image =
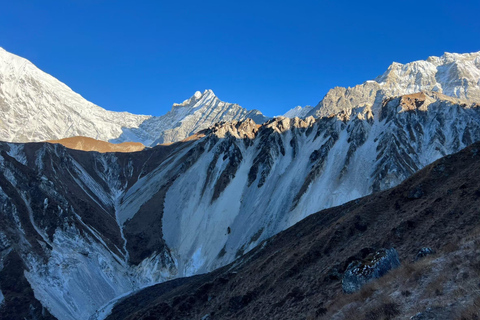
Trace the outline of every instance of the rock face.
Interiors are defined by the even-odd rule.
[[[426,91],[438,92],[448,96],[476,102],[480,102],[480,52],[466,54],[446,53],[440,57],[429,57],[426,61],[421,60],[405,64],[393,63],[384,74],[375,79],[356,86],[352,88],[337,87],[330,90],[322,100],[307,116],[322,117],[357,108],[370,108],[374,110],[378,109],[383,99],[397,96],[401,96]]]
[[[345,293],[352,293],[359,290],[364,285],[374,279],[382,277],[389,271],[400,266],[400,262],[398,252],[393,248],[389,249],[381,249],[372,254],[368,255],[365,259],[355,261],[349,264],[343,276],[342,283],[342,288]]]
[[[77,136],[84,136],[99,140],[117,143],[124,142],[139,142],[148,146],[179,141],[198,131],[221,121],[241,120],[251,118],[259,123],[269,119],[256,110],[247,110],[237,105],[220,101],[210,89],[203,93],[197,92],[189,99],[180,104],[174,104],[171,111],[159,117],[136,115],[125,112],[114,112],[108,111],[86,100],[57,79],[43,72],[27,60],[10,53],[0,47],[0,111],[2,115],[0,122],[0,141],[17,142],[32,142],[61,139]]]

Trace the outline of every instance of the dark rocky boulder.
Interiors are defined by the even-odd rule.
[[[359,290],[363,285],[374,279],[379,278],[386,274],[390,270],[400,266],[399,256],[397,252],[394,248],[389,249],[380,249],[373,253],[368,255],[365,259],[352,261],[348,266],[344,274],[342,281],[342,288],[345,293],[352,293]]]

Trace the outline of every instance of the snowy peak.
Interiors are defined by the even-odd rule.
[[[200,91],[196,91],[192,97],[188,99],[187,99],[181,103],[174,103],[172,107],[172,109],[178,107],[191,107],[195,105],[200,102],[201,104],[205,104],[205,101],[209,99],[211,100],[212,99],[217,98],[213,91],[209,89],[208,89],[201,93]]]
[[[0,109],[2,116],[0,123],[0,140],[18,142],[29,142],[59,139],[76,136],[84,136],[106,141],[119,136],[122,132],[122,128],[135,127],[150,117],[121,112],[112,112],[101,108],[86,100],[60,81],[42,71],[27,60],[1,49],[0,54]]]
[[[302,108],[301,106],[296,106],[298,107],[293,108],[286,112],[283,116],[289,118],[293,118],[297,117],[302,118],[306,117],[313,109],[313,107],[311,106],[306,106]]]
[[[404,93],[412,93],[422,91],[436,91],[449,96],[471,100],[480,101],[480,52],[464,54],[446,53],[440,57],[431,56],[426,60],[415,61],[407,64],[393,63],[382,76],[377,77],[376,81],[383,86],[385,91],[399,94]]]
[[[329,116],[350,109],[367,106],[373,109],[379,109],[383,99],[398,96],[425,91],[438,92],[451,97],[473,101],[480,102],[480,52],[475,53],[459,54],[446,53],[440,57],[431,56],[427,59],[404,64],[395,62],[390,65],[385,73],[373,80],[367,81],[360,85],[350,88],[337,87],[330,90],[318,105],[308,114],[317,117]]]
[[[17,142],[31,142],[53,140],[81,136],[114,143],[129,142],[139,142],[147,146],[180,141],[200,130],[207,128],[216,122],[238,120],[249,118],[260,123],[269,119],[256,110],[247,110],[236,104],[223,102],[215,96],[212,90],[206,90],[202,93],[198,91],[190,98],[181,103],[173,105],[171,111],[160,117],[155,117],[108,111],[88,101],[52,76],[40,70],[27,60],[10,53],[0,48],[0,111],[2,115],[0,122],[0,141]]]
[[[268,120],[259,110],[247,110],[236,104],[221,101],[211,90],[205,90],[203,93],[197,92],[190,98],[179,104],[174,104],[168,113],[159,117],[154,117],[144,122],[138,128],[126,129],[120,138],[110,141],[116,143],[121,142],[132,141],[141,142],[148,146],[154,146],[158,144],[170,143],[182,140],[190,136],[219,122],[238,121],[250,118],[257,123],[262,123]]]

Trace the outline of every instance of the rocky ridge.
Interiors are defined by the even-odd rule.
[[[131,142],[127,142],[116,144],[106,142],[100,140],[96,140],[92,138],[78,136],[76,137],[66,138],[58,140],[50,140],[46,142],[53,143],[57,143],[61,144],[70,149],[73,149],[85,151],[94,151],[103,153],[110,152],[134,152],[143,150],[146,147],[140,143]]]

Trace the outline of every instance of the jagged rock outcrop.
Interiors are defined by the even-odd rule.
[[[417,261],[429,255],[435,254],[436,252],[435,250],[429,247],[424,247],[419,250],[414,259],[414,261]]]

